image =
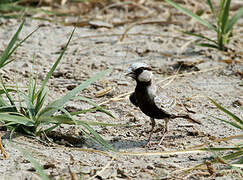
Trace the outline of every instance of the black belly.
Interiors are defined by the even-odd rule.
[[[155,105],[147,104],[142,104],[144,105],[140,106],[139,107],[143,113],[152,118],[158,119],[162,119],[165,118],[170,117],[170,115],[164,112]]]
[[[143,92],[139,92],[134,96],[136,96],[136,100],[139,108],[140,108],[143,113],[152,118],[158,119],[162,119],[165,118],[170,117],[170,115],[158,108],[155,104],[153,100],[153,98],[149,97],[147,93]]]

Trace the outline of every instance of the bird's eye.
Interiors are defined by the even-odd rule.
[[[139,74],[143,72],[144,68],[141,67],[141,68],[136,69],[135,72],[137,74]]]

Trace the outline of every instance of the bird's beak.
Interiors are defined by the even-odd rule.
[[[135,78],[135,74],[132,72],[128,73],[127,73],[124,75],[130,77]]]
[[[134,78],[135,76],[135,75],[131,68],[128,68],[125,74],[125,76],[128,76]]]

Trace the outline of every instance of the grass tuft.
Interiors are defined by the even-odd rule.
[[[243,15],[243,8],[241,8],[234,14],[232,18],[230,18],[230,8],[231,0],[220,0],[219,6],[219,10],[216,10],[211,0],[207,0],[207,2],[214,17],[216,22],[216,25],[210,23],[203,19],[198,15],[183,7],[177,3],[176,3],[171,0],[164,0],[168,3],[185,14],[196,20],[198,22],[205,26],[209,29],[214,31],[218,34],[216,40],[212,39],[201,34],[194,33],[190,32],[184,32],[185,34],[198,37],[203,40],[205,40],[209,42],[210,43],[195,43],[198,45],[204,47],[213,48],[224,51],[228,51],[226,46],[230,41],[230,39],[232,36],[233,27]]]
[[[9,128],[12,132],[16,131],[35,136],[39,136],[42,132],[45,133],[49,132],[62,124],[76,125],[90,138],[99,143],[107,149],[115,151],[90,125],[102,126],[100,125],[111,126],[122,126],[119,124],[114,124],[95,122],[89,122],[81,120],[78,120],[74,117],[79,114],[88,112],[90,110],[69,113],[64,108],[66,103],[71,100],[81,100],[87,102],[93,106],[92,110],[99,110],[114,118],[114,116],[109,112],[89,99],[81,96],[77,96],[81,91],[100,78],[111,71],[110,69],[98,73],[75,88],[53,102],[45,103],[48,95],[48,89],[47,84],[53,73],[57,67],[61,60],[73,36],[75,29],[74,28],[63,50],[50,70],[41,85],[39,90],[37,87],[37,81],[32,77],[30,77],[27,91],[21,91],[17,88],[16,90],[8,89],[2,80],[0,82],[1,87],[0,92],[0,121],[5,123],[5,126]],[[18,44],[15,49],[13,46],[23,26],[23,22],[1,57],[1,59],[5,60],[2,64],[9,61],[10,54],[20,45]],[[11,96],[12,93],[16,93],[20,98],[18,106],[15,100],[15,96]],[[50,127],[43,129],[43,125],[50,125]],[[65,114],[61,114],[62,111]],[[5,95],[5,98],[2,96]]]

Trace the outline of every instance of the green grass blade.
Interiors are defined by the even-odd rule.
[[[22,94],[22,96],[24,99],[24,101],[26,105],[29,116],[31,120],[34,120],[35,116],[35,110],[34,105],[29,97],[30,96],[28,96],[24,94]]]
[[[1,95],[0,98],[0,107],[7,106],[8,106],[8,104],[2,97]],[[14,105],[14,107],[15,107],[15,106]]]
[[[46,174],[41,166],[38,162],[38,161],[34,159],[30,153],[26,150],[16,145],[13,145],[11,142],[11,145],[12,147],[17,149],[22,153],[25,158],[29,160],[32,165],[33,165],[36,170],[38,175],[40,176],[42,180],[50,180],[48,176]]]
[[[239,124],[242,128],[243,130],[243,121],[238,117],[234,114],[229,111],[221,106],[215,101],[213,99],[209,98],[210,101],[214,104],[216,105],[214,106],[218,106],[216,107],[225,113],[229,116],[237,123],[239,123]]]
[[[43,87],[45,88],[43,89],[36,94],[35,96],[36,96],[37,96],[37,101],[35,107],[35,111],[37,115],[38,113],[41,109],[42,108],[47,96],[48,92],[48,88],[47,87]],[[34,97],[34,98],[35,99],[36,97]]]
[[[91,133],[94,137],[95,141],[96,141],[102,145],[109,150],[115,151],[115,149],[102,138],[95,130],[86,123],[82,123],[81,125]],[[72,120],[75,124],[76,126],[77,124],[77,123],[75,119],[65,110],[62,112],[64,112],[66,116]]]
[[[33,31],[22,40],[10,51],[7,57],[7,59],[12,55],[19,46],[22,46],[20,45],[24,42],[31,36],[39,29],[39,27]],[[3,66],[4,66],[15,60],[14,58],[13,60],[9,60],[4,62]]]
[[[229,154],[222,157],[223,158],[226,160],[229,160],[240,157],[243,155],[243,151],[241,150],[234,152]],[[203,164],[205,163],[197,165],[192,168],[190,168],[186,171],[188,172],[192,170],[200,167],[206,164]],[[214,163],[212,164],[219,162],[217,161],[219,160],[215,159],[209,162],[212,162],[210,163]]]
[[[33,128],[32,130],[29,129],[25,126],[21,126],[21,130],[24,131],[24,134],[27,134],[31,136],[35,136],[37,135],[33,132]]]
[[[242,19],[243,13],[243,7],[239,9],[235,14],[229,21],[225,29],[225,33],[229,33],[232,29],[233,27],[237,22],[241,17]]]
[[[117,150],[115,149],[102,138],[93,128],[88,125],[89,124],[84,123],[82,126],[90,132],[94,137],[96,141],[97,141],[107,149],[112,151],[116,151],[117,153]]]
[[[218,49],[218,46],[213,44],[207,43],[196,43],[196,45],[203,47],[213,48]]]
[[[44,130],[44,131],[46,134],[50,132],[60,125],[61,124],[56,124],[52,126]],[[38,133],[39,133],[39,132],[38,131]]]
[[[243,158],[242,158],[240,159],[239,159],[233,162],[233,164],[236,164],[234,165],[238,164],[239,165],[240,163],[243,169]]]
[[[0,9],[1,11],[10,12],[8,11],[13,12],[13,11],[16,12],[21,12],[38,13],[43,13],[51,15],[68,15],[64,13],[55,12],[55,11],[46,10],[39,8],[28,7],[20,5],[17,5],[13,3],[5,3],[7,4],[2,4],[0,5]],[[19,14],[18,16],[20,16]]]
[[[5,127],[10,126],[17,125],[19,123],[12,122],[8,122],[4,124]]]
[[[217,33],[217,29],[212,25],[206,21],[201,18],[199,18],[201,17],[193,13],[187,9],[186,9],[178,4],[170,0],[164,0],[168,3],[177,9],[181,11],[187,15],[191,17],[200,23],[204,25],[210,29],[216,31]]]
[[[49,116],[53,115],[56,111],[64,106],[64,104],[74,97],[75,95],[84,89],[95,81],[102,77],[107,73],[111,71],[111,69],[108,69],[102,72],[98,73],[83,83],[78,86],[68,93],[57,100],[49,104],[40,112],[39,116]]]
[[[5,106],[0,106],[0,112],[7,112],[5,113],[9,112],[13,112],[14,108],[16,107],[12,105],[13,106],[3,105]]]
[[[0,84],[2,88],[5,93],[5,94],[7,97],[11,105],[15,106],[15,104],[8,91],[2,80],[1,76],[0,78]],[[16,111],[17,113],[17,110],[15,107]]]
[[[237,124],[234,122],[232,122],[222,119],[212,116],[214,118],[218,120],[222,121],[231,125],[237,128],[242,130],[243,128],[243,126],[241,126]]]
[[[207,0],[207,2],[213,15],[214,15],[215,18],[216,16],[216,15],[214,7],[211,1],[212,0]]]
[[[89,108],[91,109],[80,110],[73,112],[69,112],[72,116],[76,115],[83,114],[90,112],[94,112],[97,111],[97,108]]]
[[[214,152],[221,151],[234,150],[238,151],[236,150],[241,150],[241,148],[237,147],[211,147],[213,148],[209,147],[211,148],[202,148],[199,150]]]
[[[31,77],[29,81],[28,90],[28,96],[32,103],[33,105],[34,103],[35,98],[36,86],[36,80],[35,80]]]
[[[4,113],[0,113],[0,120],[4,121],[5,122],[13,122],[19,124],[21,124],[27,126],[34,126],[34,121],[31,120],[31,119],[24,117],[16,115],[8,114]]]
[[[220,0],[219,10],[219,14],[217,20],[217,27],[218,25],[217,33],[218,49],[220,50],[224,50],[224,34],[223,34],[224,32],[222,28],[222,23],[224,23],[223,20],[224,14],[225,2],[228,0],[224,1],[226,0]]]
[[[222,164],[227,164],[228,165],[233,169],[234,169],[240,173],[242,175],[243,175],[243,171],[239,168],[236,166],[232,166],[234,165],[230,163],[225,159],[221,157],[219,157],[217,158],[221,160],[219,161],[224,163]]]
[[[226,0],[226,3],[222,10],[223,11],[222,14],[221,23],[220,21],[221,27],[220,26],[221,30],[221,31],[224,35],[225,33],[225,28],[228,23],[229,15],[231,0]],[[221,9],[220,10],[221,12]]]
[[[50,71],[48,73],[42,84],[41,88],[39,89],[44,89],[44,88],[46,85],[48,81],[52,75],[56,68],[63,56],[72,38],[76,28],[74,28],[69,38],[67,43],[63,49],[63,50],[59,56],[55,63],[52,67]]]
[[[0,68],[2,68],[5,62],[8,60],[9,54],[14,45],[18,38],[19,34],[21,31],[25,21],[23,21],[20,25],[17,31],[12,38],[9,43],[7,47],[4,51],[0,57]]]
[[[7,89],[8,92],[16,92],[16,90],[14,89]],[[0,95],[3,94],[5,94],[5,91],[1,89],[0,91]]]
[[[72,121],[73,121],[74,125],[77,125],[77,122],[76,121],[68,111],[63,108],[60,108],[61,111]]]
[[[54,64],[51,69],[48,73],[42,84],[40,89],[39,92],[42,95],[38,95],[36,105],[36,111],[38,114],[42,106],[44,101],[42,94],[46,94],[42,92],[44,91],[44,90],[48,81],[52,75],[63,56],[73,36],[74,32],[76,28],[74,28],[68,40],[68,41],[63,50]],[[55,112],[53,108],[51,108],[53,113]],[[48,107],[47,108],[50,112],[50,108]]]
[[[89,99],[81,96],[77,96],[79,97],[75,97],[72,99],[86,101],[87,102],[91,105],[93,106],[98,110],[105,113],[106,114],[112,117],[113,118],[115,118],[113,115],[102,107],[95,103]]]
[[[193,33],[189,32],[182,32],[185,34],[190,35],[204,39],[214,43],[217,45],[217,42],[216,41],[209,38],[200,34]]]
[[[218,25],[220,28],[220,23],[222,22],[224,9],[225,4],[225,0],[220,0],[219,9],[218,21]]]

